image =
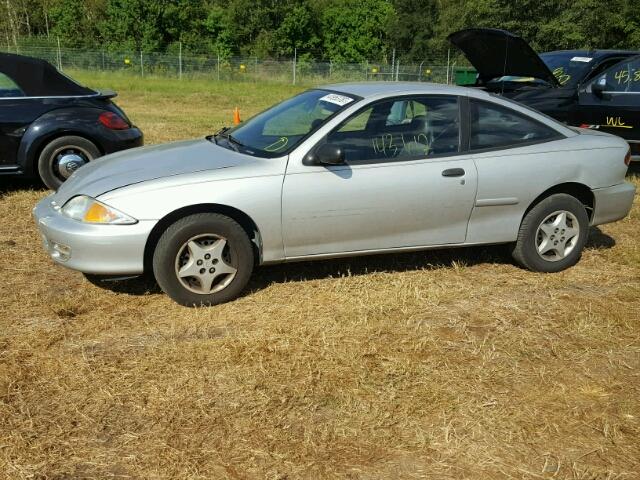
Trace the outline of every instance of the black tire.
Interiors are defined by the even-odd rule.
[[[583,204],[573,196],[566,194],[554,194],[537,203],[525,216],[521,224],[516,243],[513,248],[512,255],[516,262],[523,267],[536,272],[558,272],[566,269],[576,264],[580,258],[588,236],[589,220],[586,210]],[[545,255],[538,253],[537,242],[542,243],[546,234],[538,231],[542,224],[551,215],[560,211],[571,213],[577,223],[577,227],[573,219],[568,220],[574,228],[578,230],[577,238],[573,242],[568,240],[566,244],[567,248],[562,251],[570,250],[563,258],[553,260],[549,258],[560,257],[552,251]],[[561,230],[556,233],[561,236],[565,230]],[[555,242],[566,237],[555,238]],[[550,221],[558,217],[550,217]]]
[[[75,151],[84,159],[88,162],[101,156],[101,153],[95,144],[85,138],[77,136],[62,136],[53,140],[44,147],[40,154],[38,161],[38,169],[39,175],[44,184],[52,190],[57,190],[64,181],[66,177],[57,169],[56,160],[61,151]]]
[[[153,270],[157,283],[166,294],[180,305],[189,306],[209,306],[227,302],[238,297],[249,281],[254,265],[254,255],[250,239],[240,225],[230,218],[223,215],[211,213],[201,213],[184,217],[168,227],[160,237],[153,254]],[[199,282],[197,277],[188,277],[182,280],[177,276],[178,266],[181,261],[181,252],[189,251],[185,246],[191,239],[203,237],[207,242],[208,236],[226,240],[223,256],[225,267],[230,266],[236,269],[235,275],[228,274],[213,278],[214,287],[219,277],[223,280],[218,285],[221,289],[212,293],[196,293],[184,284],[191,283],[190,287],[207,289]],[[216,269],[212,259],[204,261],[203,270]]]

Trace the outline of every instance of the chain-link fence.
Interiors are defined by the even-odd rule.
[[[241,57],[223,58],[218,55],[171,53],[148,53],[127,51],[117,52],[106,50],[32,46],[7,47],[3,50],[48,60],[60,70],[120,71],[140,76],[152,75],[185,78],[201,77],[224,81],[265,81],[294,83],[310,83],[356,81],[425,81],[441,83],[454,83],[469,67],[458,66],[447,53],[417,63],[405,64],[394,56],[391,62],[366,61],[361,63],[344,63],[308,60],[304,54],[288,60],[269,60],[252,57]]]

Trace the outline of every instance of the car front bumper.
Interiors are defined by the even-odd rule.
[[[591,225],[597,225],[613,222],[621,219],[628,215],[632,207],[636,189],[634,185],[628,182],[624,182],[610,187],[594,189],[592,191],[594,195],[594,211]]]
[[[142,274],[144,269],[144,251],[147,239],[156,221],[143,221],[130,225],[95,225],[79,222],[64,215],[51,204],[52,196],[48,196],[39,202],[33,210],[34,217],[41,234],[45,249],[55,262],[68,268],[91,274],[116,275],[135,275]]]

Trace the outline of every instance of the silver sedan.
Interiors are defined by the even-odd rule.
[[[309,90],[277,105],[239,125],[206,138],[137,149],[106,156],[81,168],[54,194],[42,200],[33,211],[47,251],[59,264],[89,274],[107,277],[130,276],[152,271],[162,290],[182,305],[209,305],[232,300],[243,291],[255,265],[302,260],[482,244],[510,243],[516,263],[539,272],[558,272],[578,262],[591,225],[616,221],[628,215],[636,188],[624,180],[630,156],[628,144],[618,137],[593,131],[570,128],[524,106],[475,90],[440,85],[379,82],[335,85]]]

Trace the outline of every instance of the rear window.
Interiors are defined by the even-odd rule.
[[[0,72],[0,98],[5,97],[20,97],[24,96],[24,93],[12,79],[6,75]]]

